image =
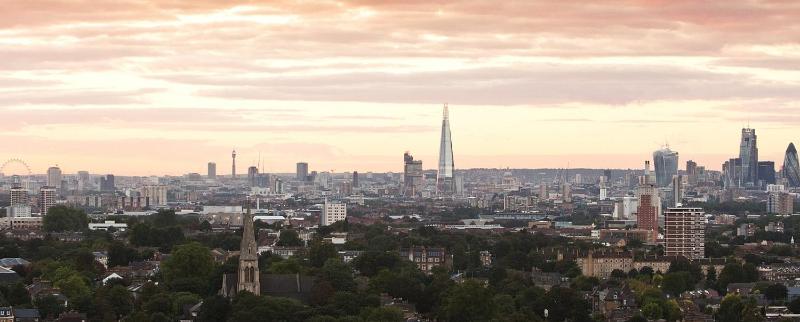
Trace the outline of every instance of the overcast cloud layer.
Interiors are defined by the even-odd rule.
[[[121,174],[178,174],[201,171],[208,160],[225,165],[231,149],[239,149],[241,162],[253,163],[259,152],[266,156],[266,171],[290,171],[296,161],[305,160],[318,170],[401,171],[402,153],[408,149],[432,167],[436,158],[441,103],[448,102],[452,107],[456,159],[458,168],[477,167],[636,167],[665,141],[681,153],[683,160],[694,159],[714,170],[737,152],[740,127],[749,124],[758,130],[762,157],[780,162],[787,143],[800,138],[800,1],[597,1],[590,4],[571,1],[211,1],[127,1],[29,0],[4,3],[0,21],[0,158],[23,157],[38,173],[57,163],[66,171],[117,172]]]

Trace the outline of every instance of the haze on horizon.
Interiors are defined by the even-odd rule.
[[[666,142],[681,154],[681,165],[690,158],[711,169],[719,169],[723,161],[738,154],[739,130],[748,124],[758,130],[760,158],[782,164],[784,150],[790,141],[800,142],[800,103],[800,22],[798,1],[681,1],[612,0],[589,5],[559,1],[262,1],[110,1],[30,0],[5,3],[0,16],[0,159],[23,158],[38,173],[57,163],[67,174],[81,170],[126,175],[204,173],[207,161],[216,161],[219,174],[229,173],[231,149],[238,150],[238,169],[244,170],[262,155],[266,172],[292,172],[296,161],[306,161],[317,171],[402,171],[402,153],[409,150],[429,168],[436,168],[442,103],[450,103],[456,168],[528,168],[637,168]]]

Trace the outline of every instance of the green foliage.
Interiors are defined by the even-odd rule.
[[[643,316],[649,320],[655,320],[660,319],[663,315],[662,307],[657,303],[650,303],[646,305],[641,309]]]
[[[280,230],[280,235],[276,244],[277,246],[292,247],[297,247],[305,245],[295,230],[288,229]]]
[[[34,304],[39,311],[41,317],[45,318],[50,317],[56,317],[65,310],[63,303],[59,301],[56,297],[51,295],[47,295],[36,300]]]
[[[214,262],[209,249],[198,243],[194,242],[175,247],[174,251],[168,259],[163,262],[161,269],[166,283],[173,286],[177,285],[194,284],[200,289],[207,289],[209,282],[209,278],[212,274],[214,270]],[[202,294],[202,292],[198,292],[195,288],[195,293]]]
[[[198,322],[207,322],[226,321],[231,311],[231,305],[228,299],[221,296],[217,295],[205,299],[198,315]]]
[[[49,209],[47,215],[44,216],[43,221],[43,229],[48,232],[79,231],[83,231],[88,229],[88,219],[85,212],[79,209],[58,205]]]
[[[775,302],[773,301],[786,300],[788,293],[788,289],[784,284],[777,283],[771,284],[767,286],[763,292],[764,296],[769,300]]]
[[[472,281],[468,281],[460,285],[455,286],[449,290],[442,302],[439,314],[440,318],[445,321],[489,321],[493,315],[496,308],[495,303],[489,300],[492,296],[491,291],[485,288],[481,285]]]
[[[333,259],[338,258],[338,253],[334,245],[332,244],[319,241],[315,241],[309,248],[308,254],[308,258],[312,267],[321,267],[326,264],[329,259]]]

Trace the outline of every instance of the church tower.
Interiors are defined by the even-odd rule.
[[[260,277],[258,263],[258,248],[255,239],[254,225],[253,220],[254,216],[251,213],[250,206],[248,201],[247,211],[243,219],[243,234],[241,242],[241,248],[239,261],[238,278],[238,292],[247,291],[255,295],[260,295]]]

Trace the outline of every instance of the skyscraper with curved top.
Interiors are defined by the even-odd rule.
[[[437,191],[441,194],[451,194],[455,191],[454,168],[454,161],[452,143],[449,119],[449,113],[447,104],[445,104],[443,110],[443,117],[441,135],[438,173],[437,180]]]
[[[798,162],[798,158],[797,151],[793,143],[790,143],[786,150],[782,174],[788,180],[789,186],[794,187],[800,187],[800,165]]]
[[[678,168],[679,156],[678,152],[670,150],[668,145],[664,148],[654,152],[653,155],[656,177],[656,183],[658,187],[666,187],[671,184],[673,176],[678,175]]]

